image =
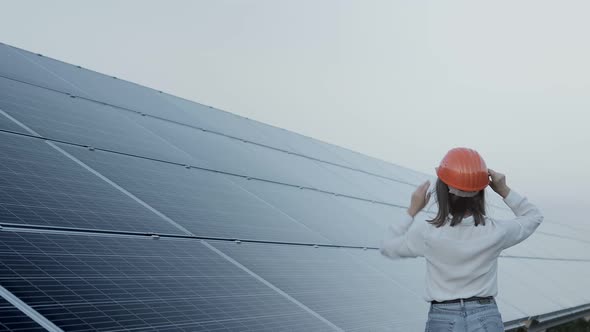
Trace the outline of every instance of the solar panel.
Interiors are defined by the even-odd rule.
[[[9,49],[10,53],[20,56],[19,63],[34,63],[35,74],[31,74],[24,81],[55,89],[55,90],[128,109],[158,116],[169,117],[175,117],[184,116],[184,112],[162,98],[157,90],[149,89],[112,77],[74,66],[46,57],[39,56],[32,53],[16,49]],[[14,70],[10,70],[10,77],[18,76],[30,69],[23,66],[24,68],[18,67]]]
[[[0,189],[0,223],[109,230],[147,232],[176,234],[181,233],[177,228],[143,207],[138,203],[66,157],[40,139],[0,132]]]
[[[357,196],[403,206],[407,205],[409,197],[415,189],[415,186],[399,182],[381,178],[345,168],[331,165],[324,164],[322,167],[336,174],[342,179],[344,179],[354,187],[362,189],[366,194]]]
[[[372,216],[363,214],[353,207],[360,205],[367,205],[371,203],[336,196],[310,190],[302,189],[265,182],[235,179],[238,184],[283,212],[287,215],[326,237],[334,243],[343,245],[378,246],[383,234],[383,229],[379,222],[374,220]],[[390,208],[391,218],[405,213],[402,209]]]
[[[343,148],[49,58],[0,44],[0,226],[0,284],[63,330],[219,331],[265,330],[272,331],[372,331],[377,330],[410,331],[423,330],[428,304],[422,300],[424,259],[386,260],[375,250],[389,224],[403,216],[415,185],[434,177]],[[530,239],[504,252],[499,260],[499,306],[504,319],[518,325],[532,316],[563,313],[590,301],[590,296],[579,290],[590,276],[589,226],[565,221],[561,224],[546,221]],[[0,329],[35,331],[39,326],[0,297]],[[498,195],[487,191],[488,216],[505,219],[514,217]],[[430,216],[437,210],[433,201],[426,213],[418,215],[416,223]]]
[[[165,239],[154,240],[147,237],[116,237],[1,231],[0,236],[0,284],[65,331],[112,331],[149,328],[158,329],[183,328],[189,330],[230,329],[275,331],[308,330],[328,331],[332,328],[195,240]]]
[[[499,291],[498,298],[509,303],[515,307],[520,311],[526,313],[528,317],[532,317],[536,315],[553,311],[564,309],[564,306],[544,293],[539,291],[539,289],[531,285],[529,281],[523,279],[517,271],[527,271],[523,270],[512,271],[510,270],[515,264],[520,268],[524,267],[519,264],[522,260],[512,260],[507,258],[498,260],[498,287]]]
[[[11,331],[18,332],[37,332],[46,331],[46,330],[18,309],[8,302],[2,298],[0,298],[0,332],[7,332]]]
[[[564,308],[582,305],[590,302],[590,293],[581,291],[579,285],[584,284],[586,280],[590,280],[590,264],[583,262],[570,262],[554,260],[545,260],[531,259],[521,260],[507,259],[507,261],[515,265],[514,268],[526,269],[531,274],[539,275],[539,278],[526,278],[526,282],[537,287],[542,292],[564,304]],[[549,283],[552,287],[546,287]],[[509,264],[504,265],[509,267]]]
[[[283,245],[216,242],[211,241],[212,245],[216,247],[327,319],[346,331],[378,331],[382,330],[405,331],[417,331],[423,329],[428,309],[426,303],[408,289],[395,283],[386,275],[372,268],[361,261],[354,260],[345,250],[334,248],[297,247]],[[372,251],[367,255],[378,255],[377,251]]]
[[[353,151],[337,146],[324,143],[324,147],[329,150],[347,163],[353,168],[363,170],[369,173],[381,176],[383,177],[405,181],[415,184],[419,184],[421,179],[415,178],[409,175],[410,171],[403,174],[399,172],[392,172],[392,170],[383,166],[379,160],[365,156]]]
[[[27,61],[35,63],[46,72],[51,72],[52,75],[70,83],[65,86],[58,85],[58,90],[64,92],[71,93],[124,108],[175,121],[216,131],[254,142],[302,154],[314,158],[331,162],[342,163],[343,158],[334,152],[325,144],[297,134],[285,131],[282,135],[275,134],[277,130],[269,126],[217,110],[212,110],[208,107],[149,89],[144,88],[134,84],[63,63],[46,57],[40,57],[34,54],[21,50],[11,49],[12,53],[18,54]],[[361,169],[371,168],[377,162],[386,164],[374,158],[372,163],[368,163],[365,155]],[[21,73],[17,72],[10,77],[17,76]],[[42,86],[53,86],[49,83]],[[363,160],[360,155],[356,159]]]
[[[220,135],[205,132],[189,127],[176,125],[177,124],[150,118],[145,118],[140,124],[182,150],[199,160],[205,160],[210,168],[226,172],[271,180],[286,183],[304,185],[311,185],[299,173],[295,171],[297,166],[306,163],[310,169],[312,161],[279,152],[264,148],[238,140]]]
[[[406,287],[413,292],[418,297],[422,297],[424,293],[425,277],[425,263],[422,258],[416,259],[405,259],[392,262],[370,252],[348,249],[347,253],[359,261],[361,261],[384,273],[397,283]],[[520,311],[510,304],[502,299],[503,289],[500,289],[500,297],[497,297],[498,307],[505,322],[524,317],[527,315]],[[524,299],[519,299],[519,301],[527,301]]]
[[[91,151],[72,146],[60,145],[68,152],[144,201],[195,234],[201,236],[283,241],[298,242],[325,243],[326,239],[288,216],[259,197],[235,184],[237,177],[195,169],[187,169],[181,166],[169,164],[100,151]]]
[[[388,197],[371,195],[364,185],[357,185],[361,181],[368,181],[368,185],[377,180],[358,172],[353,173],[360,178],[354,182],[346,169],[319,162],[312,159],[271,149],[231,138],[206,132],[164,121],[147,117],[139,123],[169,142],[197,159],[206,161],[213,169],[292,185],[316,188],[326,191],[375,200],[382,200],[387,201]]]
[[[134,121],[134,117],[140,119],[141,115],[119,110],[79,98],[72,98],[64,94],[6,79],[0,78],[0,109],[4,111],[39,134],[44,137],[100,148],[114,150],[120,152],[187,164],[191,163],[195,164],[199,163],[185,153],[179,150]],[[30,133],[21,127],[16,132]]]
[[[506,253],[517,256],[524,256],[540,258],[546,258],[560,260],[560,259],[579,260],[583,260],[590,261],[590,242],[565,238],[541,233],[533,233],[526,241],[521,243],[516,246],[509,249]]]
[[[184,111],[183,116],[172,118],[166,117],[171,120],[213,132],[273,147],[279,149],[288,150],[289,146],[286,142],[284,137],[270,134],[268,129],[271,126],[262,126],[258,123],[236,115],[191,101],[164,93],[160,95],[169,102]]]
[[[14,48],[4,44],[0,43],[0,76],[6,77],[17,80],[39,85],[48,88],[64,91],[78,91],[72,85],[46,70],[37,64],[38,59],[42,59],[42,57]],[[29,53],[30,57],[24,57],[22,53]]]

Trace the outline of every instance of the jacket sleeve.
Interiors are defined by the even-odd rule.
[[[424,256],[425,246],[424,233],[427,222],[423,220],[415,222],[413,217],[405,213],[403,218],[395,223],[390,225],[388,229],[387,236],[381,241],[380,251],[382,255],[392,259],[397,259],[407,257],[413,257]]]
[[[503,240],[503,249],[505,249],[515,245],[521,242],[530,236],[542,222],[544,217],[539,209],[533,204],[529,202],[527,198],[520,195],[512,189],[504,201],[511,209],[516,216],[515,219],[500,221],[497,223],[506,230]]]

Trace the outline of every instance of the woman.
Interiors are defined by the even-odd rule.
[[[449,151],[437,169],[436,197],[438,212],[434,218],[425,222],[413,222],[414,218],[426,205],[430,198],[428,181],[423,184],[412,194],[410,206],[407,210],[407,216],[390,226],[390,235],[382,242],[381,253],[391,259],[422,256],[426,258],[426,286],[425,299],[431,303],[425,331],[503,331],[503,322],[494,298],[497,294],[497,259],[502,250],[517,244],[531,235],[543,220],[541,212],[526,199],[507,186],[505,176],[487,168],[485,162],[476,151],[465,148],[457,148]],[[486,217],[484,188],[488,185],[501,196],[517,217],[511,220],[497,220]]]

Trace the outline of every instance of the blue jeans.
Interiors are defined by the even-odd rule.
[[[431,304],[426,325],[425,332],[495,332],[504,331],[504,327],[502,318],[498,310],[497,303],[493,300],[479,300],[459,303]]]

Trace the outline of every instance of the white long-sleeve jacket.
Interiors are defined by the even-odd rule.
[[[531,235],[543,220],[543,216],[537,207],[512,189],[504,201],[517,217],[510,220],[497,220],[486,217],[484,225],[475,226],[473,217],[464,218],[461,223],[453,227],[448,223],[444,226],[438,228],[425,221],[414,222],[410,215],[390,225],[388,237],[383,240],[380,249],[382,254],[393,259],[423,256],[426,261],[426,288],[424,297],[426,301],[440,301],[477,296],[497,296],[497,260],[502,250],[517,244]]]

